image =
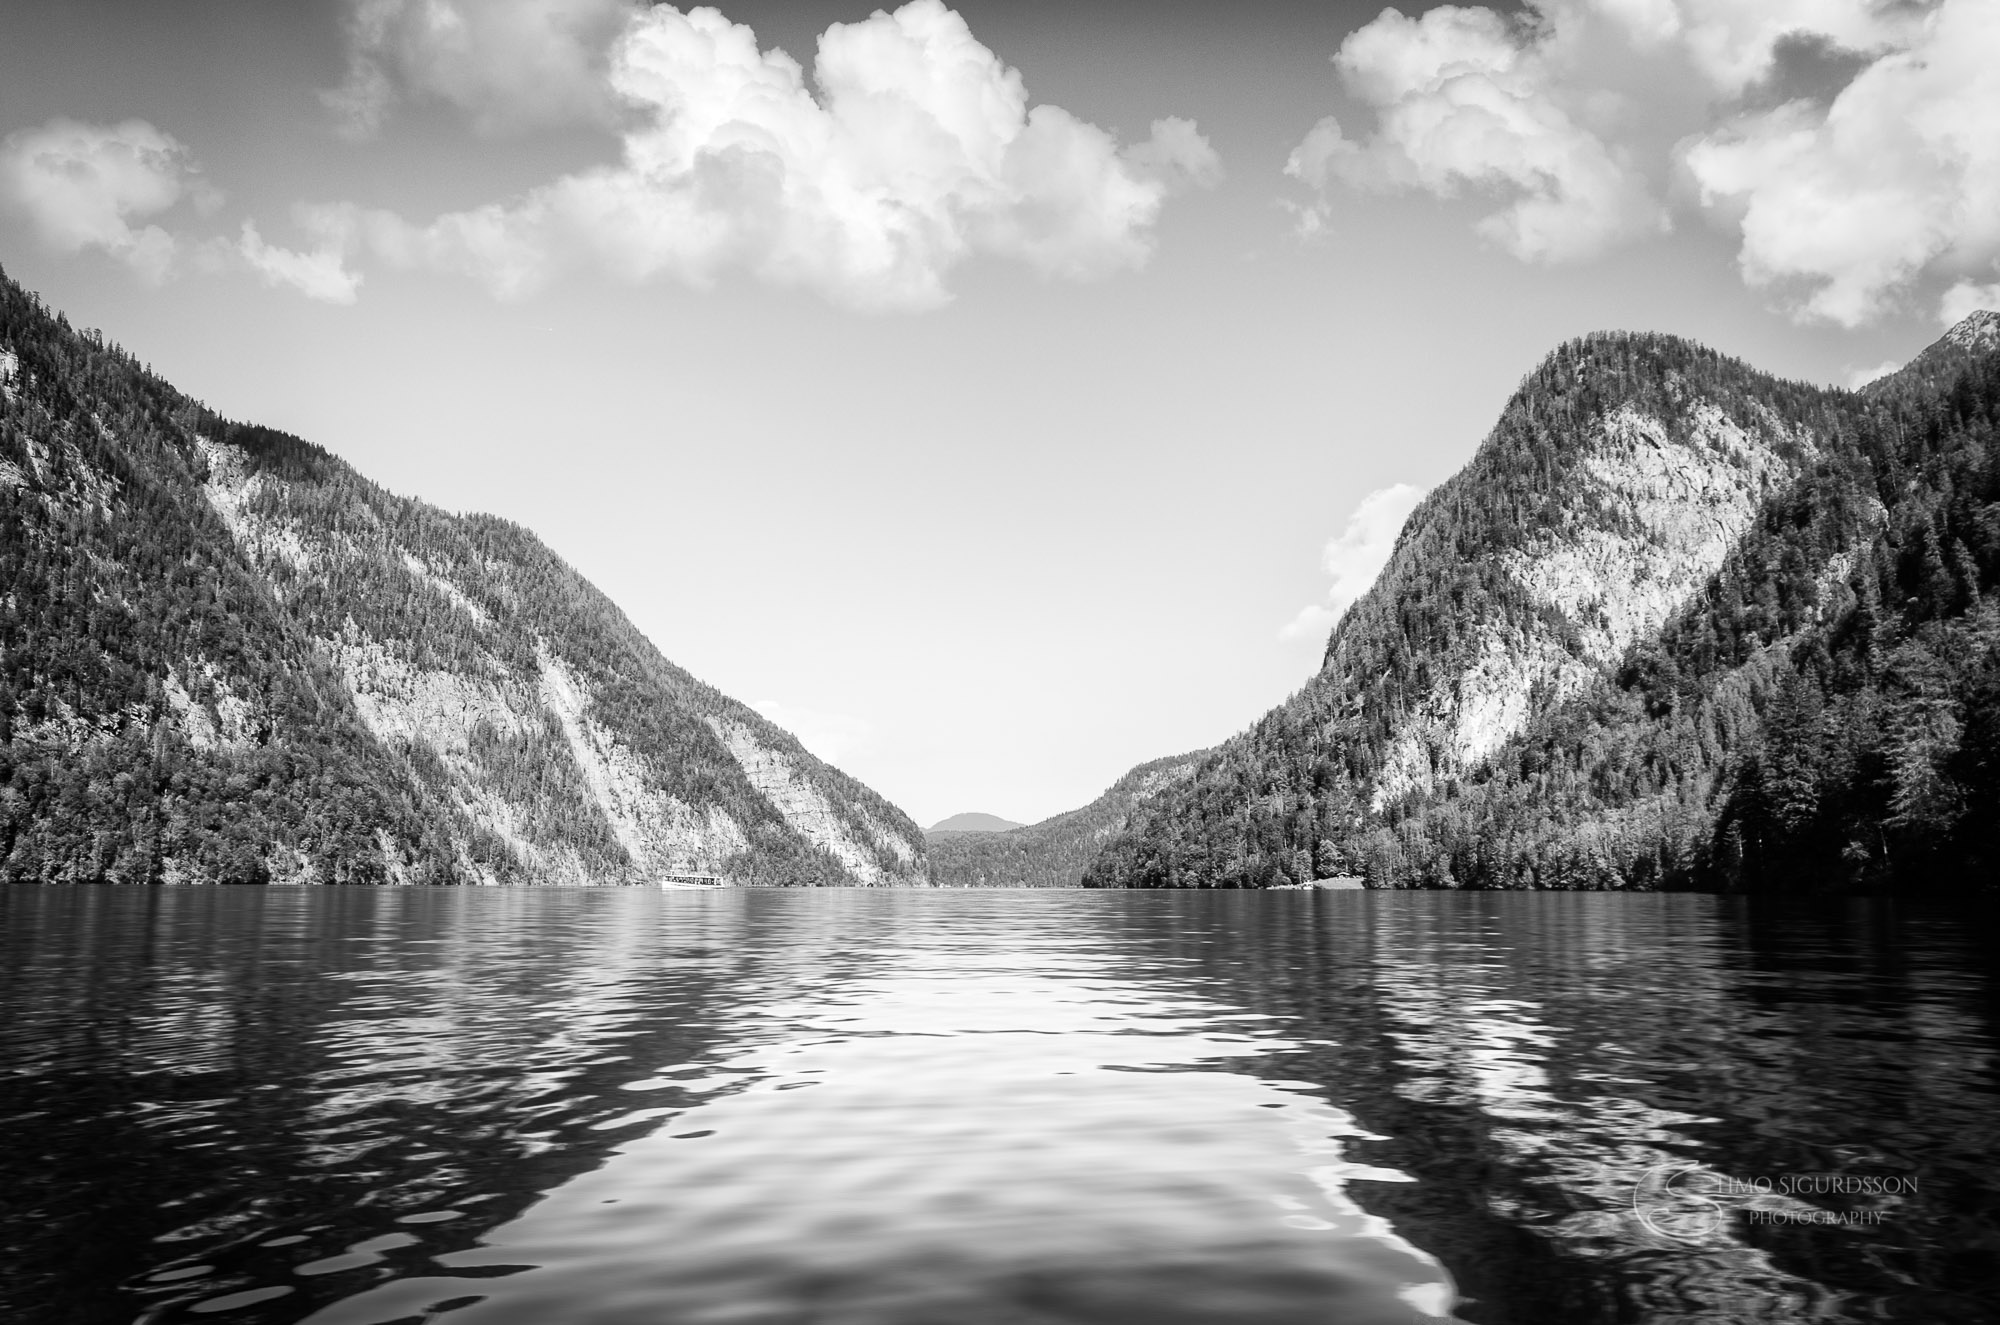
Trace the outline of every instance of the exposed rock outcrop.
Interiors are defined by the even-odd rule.
[[[1141,801],[1086,874],[1098,886],[1267,886],[1360,872],[1379,885],[1624,886],[1740,878],[1770,842],[1829,818],[1813,850],[1839,835],[1821,875],[1884,878],[1895,868],[1887,831],[1862,840],[1828,806],[1836,788],[1862,821],[1893,821],[1906,859],[1931,851],[1984,852],[1965,807],[1992,759],[1964,753],[1989,692],[1984,659],[2000,654],[1986,591],[2000,576],[2000,470],[1989,457],[2000,316],[1973,315],[1898,371],[1852,393],[1779,380],[1670,336],[1597,335],[1563,346],[1526,379],[1471,462],[1411,514],[1379,579],[1334,628],[1321,669],[1297,694],[1202,761],[1185,781]],[[1818,715],[1839,704],[1837,737]]]
[[[880,796],[818,760],[764,718],[670,665],[608,600],[524,530],[491,517],[451,515],[383,491],[325,452],[289,435],[227,421],[184,397],[95,336],[77,334],[0,276],[0,506],[5,506],[6,612],[0,615],[0,877],[32,880],[635,883],[670,874],[712,874],[754,883],[924,885],[927,875],[922,832]]]

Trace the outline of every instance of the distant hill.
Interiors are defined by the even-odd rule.
[[[926,830],[927,836],[947,834],[1002,832],[1024,826],[1019,823],[988,814],[973,812],[968,812],[951,816]]]
[[[1016,826],[1007,831],[939,834],[934,829],[929,848],[933,882],[942,887],[1080,887],[1084,870],[1101,846],[1124,827],[1128,816],[1139,799],[1169,787],[1193,771],[1199,752],[1152,761],[1127,772],[1091,804],[1029,826]]]
[[[1782,380],[1670,335],[1598,334],[1561,346],[1522,383],[1473,460],[1412,513],[1380,578],[1333,630],[1321,668],[1298,693],[1138,806],[1089,867],[1090,887],[1262,887],[1356,874],[1378,887],[1966,890],[2000,881],[2000,316],[1978,312],[1900,370],[1855,393]]]
[[[385,491],[302,439],[218,416],[0,275],[0,815],[0,880],[21,882],[616,883],[707,872],[747,883],[925,885],[925,839],[907,816],[755,712],[671,665],[606,597],[523,528],[486,515],[453,515]]]

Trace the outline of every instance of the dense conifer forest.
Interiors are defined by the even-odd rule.
[[[1143,797],[1191,773],[1202,751],[1147,762],[1127,772],[1090,805],[1007,831],[937,835],[929,842],[932,878],[939,887],[1077,887],[1104,842],[1124,826],[1135,804]]]
[[[494,517],[454,515],[387,493],[317,446],[211,411],[0,277],[0,881],[625,882],[683,869],[777,884],[927,881],[959,886],[1258,887],[1356,873],[1378,886],[1961,892],[2000,874],[2000,317],[1978,314],[1900,371],[1856,393],[1782,381],[1671,336],[1599,335],[1564,345],[1523,382],[1473,462],[1411,516],[1387,571],[1334,629],[1321,670],[1298,694],[1217,750],[1141,765],[1090,806],[1022,829],[924,842],[907,817],[754,713],[666,662],[611,603],[525,530]],[[1604,581],[1602,548],[1641,550],[1669,569],[1696,564],[1631,496],[1647,483],[1680,483],[1697,509],[1748,514],[1686,585]],[[1619,595],[1654,591],[1673,605],[1635,628]]]
[[[322,449],[280,432],[229,420],[185,397],[99,334],[80,331],[0,274],[0,880],[12,882],[630,882],[681,869],[776,885],[924,880],[922,834],[898,809],[809,754],[763,718],[669,664],[606,598],[524,529],[495,517],[454,515],[386,492]]]
[[[1210,756],[1187,782],[1147,800],[1088,870],[1088,886],[1262,887],[1336,874],[1362,874],[1375,886],[1967,892],[2000,879],[2000,317],[1982,313],[1899,372],[1857,393],[1774,380],[1690,343],[1659,336],[1598,336],[1563,347],[1521,386],[1476,461],[1411,516],[1389,571],[1335,628],[1323,670],[1298,694]],[[1524,589],[1509,553],[1546,554],[1536,532],[1576,528],[1575,504],[1596,499],[1580,477],[1579,458],[1619,410],[1639,410],[1679,436],[1704,409],[1758,431],[1797,478],[1759,490],[1756,518],[1690,600],[1570,693],[1528,694],[1529,722],[1489,756],[1457,770],[1436,746],[1426,756],[1437,775],[1391,789],[1384,776],[1398,734],[1433,695],[1472,680],[1470,640],[1502,638],[1525,618],[1578,659],[1592,627]]]

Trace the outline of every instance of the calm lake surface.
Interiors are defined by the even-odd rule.
[[[869,892],[19,888],[0,891],[0,1318],[12,1322],[313,1322],[317,1325],[1155,1325],[1466,1322],[2000,1321],[2000,1097],[1996,1097],[1995,926],[1986,914],[1871,903],[1762,904],[1695,896],[1288,893]]]

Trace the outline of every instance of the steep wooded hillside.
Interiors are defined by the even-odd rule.
[[[386,492],[322,449],[277,431],[229,421],[181,394],[96,334],[79,332],[0,274],[0,877],[10,881],[463,882],[615,883],[693,872],[779,884],[925,884],[923,835],[898,809],[808,753],[783,730],[665,661],[612,603],[524,529],[493,517],[453,515]]]
[[[1089,870],[1092,886],[1258,886],[1356,872],[1378,886],[1848,888],[1962,887],[2000,873],[2000,627],[1988,588],[2000,582],[2000,318],[1978,313],[1900,372],[1855,393],[1780,381],[1681,339],[1599,334],[1562,347],[1522,384],[1472,462],[1413,512],[1379,581],[1335,627],[1321,670],[1299,693],[1205,760],[1186,783],[1147,799]]]
[[[930,844],[931,874],[939,887],[1078,887],[1086,868],[1107,840],[1123,829],[1134,806],[1144,797],[1175,784],[1192,773],[1203,751],[1148,762],[1126,773],[1092,803],[1037,823],[1002,832],[933,834]]]

